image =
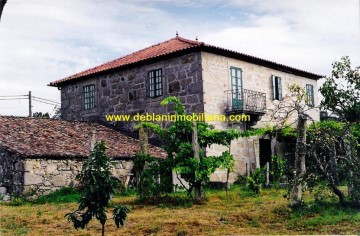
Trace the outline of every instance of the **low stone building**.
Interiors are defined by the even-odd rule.
[[[51,192],[64,186],[76,185],[75,176],[81,171],[83,163],[90,154],[91,138],[91,134],[95,131],[96,137],[96,141],[105,141],[108,148],[107,153],[115,162],[113,172],[115,176],[124,181],[130,176],[133,165],[132,158],[139,150],[139,141],[98,124],[87,122],[17,117],[10,117],[0,116],[0,187],[5,187],[8,193],[17,195],[31,192],[35,192],[39,194]],[[166,154],[163,149],[149,145],[149,154],[159,158],[165,158]]]

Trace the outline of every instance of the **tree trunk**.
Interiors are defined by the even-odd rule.
[[[105,226],[105,224],[102,224],[102,236],[104,236]]]
[[[338,188],[335,182],[335,179],[333,178],[331,173],[329,174],[326,170],[324,166],[321,162],[316,153],[316,151],[314,151],[313,155],[321,172],[327,179],[329,183],[330,187],[333,192],[333,193],[337,195],[341,204],[344,204],[346,201],[344,193]]]
[[[297,138],[295,156],[295,174],[294,181],[291,193],[291,206],[295,206],[299,204],[301,202],[302,198],[302,190],[301,179],[305,171],[305,166],[306,144],[306,116],[301,113],[300,112],[298,117],[297,132]]]
[[[193,122],[193,128],[192,141],[192,145],[194,154],[194,158],[198,160],[200,162],[199,148],[197,132],[197,126],[196,122]],[[200,182],[195,182],[194,187],[195,196],[194,199],[197,203],[198,202],[201,200],[202,196],[202,183]],[[195,175],[197,174],[195,173],[194,173]]]
[[[330,151],[329,155],[330,161],[329,159],[330,165],[330,172],[333,177],[335,184],[338,185],[338,180],[337,163],[337,156],[336,145],[334,141],[332,141],[329,143],[330,147]]]
[[[143,154],[148,154],[148,136],[147,131],[144,127],[140,127],[139,130],[139,135],[140,149],[140,153]]]
[[[350,125],[348,125],[344,128],[348,130],[345,131],[344,139],[343,144],[344,142],[345,156],[345,157],[351,164],[352,160],[352,152],[350,144],[349,145],[350,139]],[[350,198],[354,195],[353,176],[353,172],[351,166],[348,171],[348,194]]]

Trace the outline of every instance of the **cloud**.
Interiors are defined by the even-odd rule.
[[[179,31],[181,36],[193,39],[198,36],[200,41],[242,52],[320,74],[329,74],[332,61],[348,54],[355,65],[360,65],[360,28],[358,0],[343,1],[327,0],[297,0],[289,1],[273,0],[269,1],[251,0],[232,0],[228,1],[212,0],[208,1],[202,0],[195,1],[185,0],[176,1],[164,0],[147,1],[143,0],[64,0],[60,1],[20,0],[11,0],[5,7],[0,25],[0,95],[26,94],[30,89],[37,96],[59,101],[60,97],[58,89],[45,86],[50,82],[62,78],[151,45],[168,39],[175,36],[175,31]],[[26,101],[5,102],[0,100],[0,114],[28,115]],[[35,103],[34,111],[51,112],[52,106]]]

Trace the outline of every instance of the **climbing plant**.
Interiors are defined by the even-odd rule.
[[[167,166],[176,172],[177,177],[182,185],[187,191],[189,196],[198,202],[204,197],[203,187],[209,180],[211,174],[218,168],[232,169],[234,165],[234,160],[232,155],[227,151],[222,152],[220,156],[211,156],[207,155],[205,149],[213,144],[217,144],[229,146],[231,141],[241,136],[241,132],[232,129],[223,131],[212,129],[209,124],[202,122],[195,123],[188,119],[177,119],[167,128],[162,128],[158,125],[153,123],[142,123],[141,125],[151,129],[159,135],[164,144],[164,148],[167,152],[168,156]],[[186,115],[185,108],[178,97],[167,97],[160,104],[165,105],[173,104],[176,115]],[[198,156],[195,155],[193,139],[194,131],[197,136],[197,145],[199,145]],[[188,186],[182,180],[188,182]]]

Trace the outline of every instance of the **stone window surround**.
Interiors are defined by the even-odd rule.
[[[95,78],[93,79],[87,80],[80,83],[79,85],[81,88],[82,90],[85,86],[94,85],[95,85],[95,95],[94,108],[86,110],[84,106],[84,94],[85,93],[81,92],[81,110],[83,115],[90,115],[94,113],[97,113],[98,101],[97,97],[98,98],[99,97],[98,92],[98,86],[97,79]]]
[[[81,87],[83,88],[84,101],[83,99],[84,105],[84,110],[90,110],[96,107],[95,104],[96,95],[95,94],[95,84],[92,84]]]
[[[148,71],[148,77],[149,83],[148,90],[148,95],[150,98],[154,98],[162,96],[164,94],[163,89],[163,69],[161,68],[157,69],[156,69]],[[156,76],[157,72],[159,73],[158,76]],[[157,81],[157,79],[160,79],[160,81]],[[153,86],[153,89],[151,89],[151,86]],[[150,93],[153,92],[153,94]]]
[[[277,100],[281,101],[283,99],[282,92],[282,81],[280,76],[272,75],[271,77],[271,81],[273,93],[273,97],[272,95],[273,100]]]
[[[314,101],[314,88],[312,84],[306,84],[306,91],[307,97],[308,101],[307,99],[307,104],[309,107],[313,107],[315,106]]]

